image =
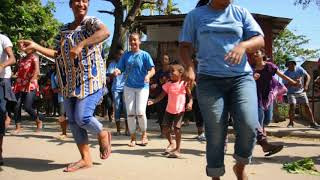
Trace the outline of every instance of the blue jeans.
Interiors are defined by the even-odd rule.
[[[123,92],[118,92],[114,91],[112,92],[113,98],[113,99],[115,107],[115,121],[120,121],[121,114],[122,110],[125,114],[126,110],[125,112],[125,106],[124,101]],[[125,116],[126,118],[126,113]]]
[[[96,92],[88,96],[83,99],[79,99],[75,97],[67,98],[64,99],[64,104],[66,113],[68,120],[69,126],[70,128],[76,143],[79,144],[88,144],[88,136],[87,131],[89,131],[93,134],[96,135],[102,131],[103,126],[93,115],[96,107],[103,96],[103,92],[102,89],[101,89]]]
[[[251,74],[237,77],[224,78],[205,75],[200,74],[198,77],[197,88],[197,94],[199,106],[205,123],[205,131],[207,142],[206,148],[207,168],[206,166],[207,175],[211,177],[220,177],[225,173],[224,160],[224,145],[227,134],[228,120],[228,113],[230,112],[234,120],[234,129],[236,134],[235,147],[235,152],[234,157],[238,163],[247,164],[251,162],[252,152],[256,142],[256,130],[259,126],[258,117],[258,110],[256,89],[256,85]]]
[[[263,109],[260,105],[258,108],[259,118],[259,122],[262,127],[269,125],[272,120],[273,116],[273,103],[271,103],[267,110],[263,110]]]

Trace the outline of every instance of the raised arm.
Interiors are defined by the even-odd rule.
[[[12,47],[8,47],[3,50],[7,53],[8,58],[6,62],[5,60],[1,65],[0,63],[1,68],[6,68],[4,67],[10,66],[16,63],[16,60],[12,50]]]
[[[44,55],[49,57],[51,58],[55,58],[56,56],[57,51],[49,48],[46,48],[30,40],[19,40],[18,42],[21,50],[26,52],[31,50],[33,51],[37,51]]]
[[[295,81],[281,72],[282,71],[277,70],[276,73],[278,76],[287,82],[289,82],[285,84],[290,85],[295,86],[299,84],[297,81]]]
[[[82,49],[91,45],[99,43],[103,41],[109,37],[110,35],[110,34],[106,26],[101,23],[99,23],[97,28],[95,32],[89,37],[80,42],[77,46],[72,48],[70,51],[70,58],[73,59],[78,56],[81,52]]]

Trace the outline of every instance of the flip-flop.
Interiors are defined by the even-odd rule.
[[[279,152],[283,149],[284,146],[282,145],[280,146],[278,146],[274,149],[268,152],[266,152],[268,153],[264,155],[267,157],[273,155]]]
[[[111,149],[111,144],[112,136],[110,132],[108,132],[108,143],[103,145],[103,143],[100,144],[100,149],[99,147],[100,154],[100,158],[104,160],[108,158],[109,158],[110,155],[112,150]]]
[[[180,158],[181,156],[181,155],[175,152],[171,152],[171,154],[170,152],[168,158]]]
[[[82,166],[80,162],[74,162],[76,163],[72,163],[67,166],[63,171],[64,172],[74,172],[80,170],[86,169],[92,166],[87,166],[83,165]]]

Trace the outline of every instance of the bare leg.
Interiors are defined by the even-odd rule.
[[[290,104],[289,111],[289,121],[290,119],[288,126],[292,125],[293,127],[294,122],[295,108],[295,104]]]
[[[89,150],[89,145],[87,144],[77,144],[79,151],[81,155],[81,159],[77,162],[69,164],[64,170],[64,172],[72,172],[76,171],[80,169],[88,168],[92,166],[92,161]]]
[[[237,180],[248,180],[248,177],[245,172],[245,165],[243,164],[237,163],[233,166],[233,170],[237,178]]]
[[[310,123],[315,123],[315,121],[314,117],[312,113],[312,111],[309,105],[310,104],[304,104],[305,113],[306,113],[310,121]]]
[[[116,120],[116,123],[117,133],[120,133],[121,129],[121,127],[120,120]]]
[[[2,149],[3,141],[3,137],[4,136],[0,135],[0,166],[2,163],[3,158],[2,153]]]
[[[163,126],[163,133],[166,137],[169,143],[168,148],[167,146],[166,151],[172,151],[170,150],[175,149],[175,144],[173,142],[171,134],[168,127],[167,126]]]
[[[181,144],[181,129],[179,128],[174,128],[175,137],[176,141],[176,147],[175,151],[178,153],[180,153],[181,149],[180,150]]]

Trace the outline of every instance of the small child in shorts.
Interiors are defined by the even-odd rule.
[[[151,105],[157,103],[167,95],[168,95],[168,102],[166,110],[162,124],[163,130],[163,134],[165,134],[169,142],[169,144],[164,153],[166,155],[170,158],[180,158],[181,132],[181,125],[184,113],[186,110],[188,111],[192,109],[193,99],[192,100],[191,90],[190,86],[184,81],[182,79],[184,72],[184,67],[178,64],[173,64],[175,65],[170,65],[170,80],[162,86],[163,91],[161,93],[157,98],[148,100],[148,105]],[[174,143],[171,135],[169,130],[173,127],[175,136],[176,143]],[[186,93],[189,98],[189,101],[186,105]]]

